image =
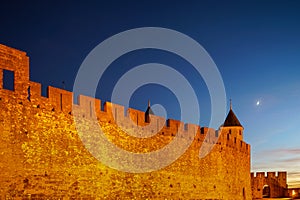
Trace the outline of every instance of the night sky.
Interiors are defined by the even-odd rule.
[[[26,51],[30,59],[30,80],[42,83],[44,97],[48,85],[66,89],[72,91],[74,82],[78,69],[91,50],[104,40],[120,32],[139,27],[160,27],[172,29],[187,35],[202,45],[210,55],[220,71],[226,89],[227,107],[231,97],[233,104],[233,109],[245,129],[244,138],[247,143],[251,144],[252,152],[252,171],[288,171],[288,181],[290,186],[300,186],[300,132],[298,128],[300,119],[300,1],[187,1],[112,1],[108,2],[94,1],[81,2],[65,1],[51,1],[44,3],[40,1],[0,1],[0,43],[15,48]],[[189,80],[196,93],[200,103],[201,118],[199,122],[201,126],[208,126],[211,113],[210,107],[211,103],[207,87],[201,76],[197,76],[185,60],[169,52],[151,49],[132,51],[116,60],[111,65],[102,81],[105,86],[98,88],[96,96],[105,101],[110,101],[113,86],[120,77],[134,66],[152,62],[161,63],[175,68]],[[154,104],[160,104],[166,108],[168,118],[180,119],[180,111],[178,107],[178,101],[170,89],[154,84],[141,86],[132,96],[130,100],[130,107],[142,110],[146,110],[148,98]]]

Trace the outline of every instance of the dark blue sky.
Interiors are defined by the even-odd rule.
[[[233,99],[233,108],[245,129],[245,140],[252,145],[252,167],[253,171],[262,170],[287,170],[292,172],[289,178],[290,184],[297,180],[299,185],[300,167],[300,140],[298,127],[300,119],[300,1],[161,1],[113,1],[109,2],[93,1],[84,2],[50,1],[45,3],[38,1],[2,1],[0,8],[0,43],[22,50],[27,52],[30,57],[30,74],[31,80],[42,83],[44,92],[49,84],[61,88],[64,80],[66,89],[71,91],[78,70],[81,64],[90,51],[101,42],[111,36],[129,29],[148,26],[169,28],[183,33],[194,39],[202,45],[210,55],[216,64],[223,78],[227,97]],[[173,54],[157,50],[141,50],[126,54],[114,62],[104,79],[107,83],[107,88],[99,88],[96,96],[104,100],[110,100],[111,89],[120,76],[134,66],[150,62],[162,63],[173,67],[186,76],[197,93],[199,99],[201,112],[200,124],[207,127],[210,116],[210,98],[205,84],[202,79],[189,68],[189,63]],[[152,103],[159,103],[165,106],[170,118],[179,118],[178,103],[174,96],[168,89],[154,85],[146,85],[135,92],[130,102],[130,106],[142,110],[146,109],[147,99],[151,99]],[[260,101],[259,105],[255,104]]]

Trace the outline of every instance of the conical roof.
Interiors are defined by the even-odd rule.
[[[150,114],[154,115],[154,113],[151,108],[152,107],[148,107],[145,113],[148,115]]]
[[[151,114],[154,115],[154,113],[151,108],[150,104],[150,100],[148,100],[148,105],[147,109],[145,113],[147,115]]]
[[[242,127],[242,126],[238,119],[232,110],[231,108],[226,118],[223,126],[225,127],[238,126]]]
[[[236,116],[232,110],[232,103],[230,99],[230,110],[227,116],[223,125],[224,127],[228,127],[235,126],[243,127]]]

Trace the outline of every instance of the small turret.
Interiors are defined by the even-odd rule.
[[[150,114],[153,115],[154,115],[154,113],[151,108],[150,104],[150,100],[148,100],[148,105],[147,109],[145,113],[145,121],[146,123],[150,123]]]
[[[226,118],[222,127],[222,132],[228,133],[232,136],[230,137],[234,137],[240,140],[243,140],[243,127],[236,116],[232,109],[232,103],[230,99],[230,110]]]

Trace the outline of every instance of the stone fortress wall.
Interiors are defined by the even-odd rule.
[[[277,172],[277,176],[275,172],[267,172],[267,175],[265,175],[265,172],[258,172],[256,173],[251,173],[251,177],[252,193],[254,199],[260,199],[264,197],[277,198],[284,197],[288,197],[287,191],[287,172]]]
[[[250,145],[244,142],[241,137],[234,137],[229,129],[223,130],[217,130],[192,124],[188,124],[172,119],[166,120],[160,117],[152,115],[151,119],[157,123],[157,127],[164,125],[161,130],[152,129],[158,134],[149,138],[137,138],[130,136],[124,131],[118,127],[114,120],[116,119],[130,130],[133,126],[128,122],[131,120],[141,126],[146,126],[145,113],[131,108],[125,112],[122,106],[107,102],[102,106],[101,100],[81,95],[78,98],[78,104],[73,104],[73,93],[65,90],[48,86],[47,98],[41,95],[41,84],[29,80],[29,60],[26,53],[0,44],[0,173],[0,199],[134,199],[252,199],[250,168]],[[77,128],[74,123],[74,117],[72,111],[72,106],[83,112],[80,125],[83,130],[92,131],[100,128],[92,122],[91,118],[96,117],[109,140],[121,148],[133,152],[140,152],[145,153],[160,149],[172,141],[179,127],[182,127],[183,132],[195,134],[195,138],[187,151],[172,164],[160,170],[147,173],[130,173],[116,170],[106,166],[93,157],[84,146],[78,135]],[[14,71],[14,90],[3,89],[3,74],[4,70]],[[199,159],[199,148],[208,143],[214,143],[212,151],[204,158]]]

